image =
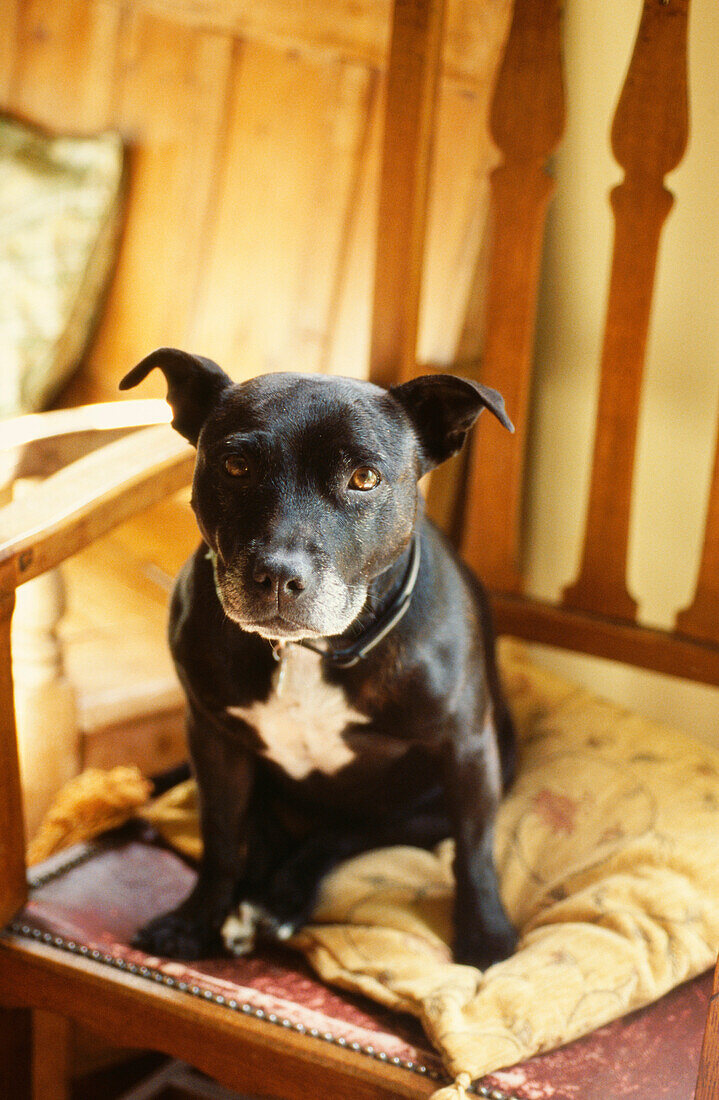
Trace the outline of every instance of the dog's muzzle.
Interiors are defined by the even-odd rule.
[[[319,567],[309,556],[300,551],[288,550],[264,550],[225,568],[212,554],[217,592],[226,614],[245,629],[269,638],[283,638],[295,640],[335,635],[345,631],[362,609],[366,595],[364,586],[348,586],[330,566]]]

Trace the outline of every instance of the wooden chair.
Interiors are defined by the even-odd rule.
[[[686,139],[686,28],[689,0],[645,0],[633,59],[614,122],[613,150],[626,175],[612,194],[615,234],[585,547],[579,576],[556,607],[525,597],[521,589],[519,529],[535,309],[544,218],[553,186],[544,167],[564,127],[558,0],[518,0],[496,89],[491,124],[503,161],[492,177],[495,229],[489,275],[486,346],[481,376],[503,391],[518,432],[512,441],[488,430],[480,436],[467,465],[460,512],[462,550],[491,588],[498,631],[719,685],[719,458],[714,477],[696,597],[669,632],[640,627],[625,581],[633,461],[644,353],[660,233],[673,201],[662,179],[681,159]],[[349,1042],[226,1000],[209,987],[192,987],[41,928],[22,927],[4,935],[0,949],[0,1072],[9,1075],[2,1095],[66,1098],[68,1020],[74,1020],[117,1042],[155,1049],[191,1063],[227,1086],[267,1097],[424,1097],[434,1090],[432,1061],[389,1052],[380,1039]],[[157,426],[115,442],[53,475],[3,513],[0,563],[0,917],[10,920],[27,899],[22,812],[12,702],[10,624],[16,587],[51,568],[126,517],[188,482],[193,452],[166,428]],[[442,0],[397,0],[394,11],[378,236],[371,376],[384,385],[413,376],[414,371],[428,163],[442,21]],[[669,1012],[687,1019],[687,995],[702,1014],[711,1003],[695,1100],[719,1096],[719,1008],[706,977],[643,1016],[612,1025],[601,1042],[634,1043],[635,1071],[651,1097],[684,1058],[684,1077],[671,1096],[690,1096],[685,1033],[679,1052],[668,1046],[668,1065],[659,1065],[652,1048],[642,1061],[643,1026]],[[589,1096],[615,1095],[601,1079],[591,1037],[562,1052],[564,1070],[575,1059]],[[63,881],[92,874],[93,851],[79,851],[62,879],[52,866],[43,868],[41,889],[63,891]],[[391,1028],[405,1051],[421,1049],[421,1040],[385,1015],[375,1024],[378,1036]],[[93,896],[99,906],[119,866],[107,855]],[[121,858],[145,860],[140,841],[132,839]],[[35,1029],[34,1080],[29,1069],[31,1012]],[[479,1095],[505,1097],[489,1081],[478,1085]],[[278,982],[288,978],[287,962],[274,962]],[[181,871],[175,888],[187,887]]]

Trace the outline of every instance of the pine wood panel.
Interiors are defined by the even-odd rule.
[[[181,21],[191,26],[209,29],[248,41],[269,45],[281,51],[300,48],[306,55],[350,58],[373,66],[382,64],[386,55],[391,7],[390,0],[307,0],[300,4],[277,0],[263,0],[259,3],[248,0],[130,0],[130,5],[136,10],[152,11],[166,18]],[[115,0],[118,5],[127,6],[127,0]]]
[[[509,25],[511,5],[505,3],[490,26],[485,26],[485,65],[482,82],[470,87],[445,78],[438,89],[426,218],[425,241],[420,297],[417,350],[418,370],[431,366],[446,369],[456,363],[477,358],[483,347],[487,217],[490,172],[498,156],[489,132],[488,119],[492,92]],[[336,323],[329,337],[329,369],[335,373],[360,373],[368,361],[372,282],[385,86],[380,76],[370,112],[366,150],[361,156],[360,178],[346,240],[346,260],[339,265],[343,272]],[[451,32],[451,4],[445,19],[445,39]]]
[[[377,219],[377,201],[383,130],[383,117],[385,94],[385,80],[379,72],[370,69],[367,94],[367,112],[363,131],[358,147],[358,159],[355,166],[347,217],[335,284],[335,298],[330,318],[330,327],[321,369],[333,374],[363,377],[367,374],[371,333],[372,287]]]
[[[175,575],[200,540],[194,518],[186,502],[173,497],[132,518],[63,564],[68,609],[60,626],[66,672],[77,693],[84,766],[111,767],[118,763],[134,762],[147,774],[158,774],[184,757],[184,698],[176,677],[166,640],[169,592]]]
[[[428,201],[418,340],[418,361],[443,370],[452,369],[480,356],[483,346],[483,319],[469,336],[478,303],[483,305],[486,282],[485,243],[490,192],[489,178],[499,156],[489,131],[489,113],[492,91],[508,27],[506,21],[493,28],[494,49],[486,87],[470,89],[445,81],[439,89],[433,145],[433,160]],[[460,133],[463,137],[461,155],[456,141]]]
[[[14,33],[11,17],[0,60],[0,105],[51,127],[87,132],[113,124],[132,149],[128,214],[118,265],[98,335],[82,375],[70,386],[65,402],[116,398],[116,381],[147,349],[162,343],[183,344],[217,356],[237,377],[280,367],[366,374],[383,99],[390,12],[389,2],[346,5],[314,0],[309,8],[264,2],[242,8],[240,21],[214,19],[220,11],[240,13],[238,5],[195,6],[72,0],[58,7],[47,0],[29,0]],[[485,127],[486,103],[506,31],[511,0],[449,4],[446,22],[446,45],[433,164],[422,332],[423,355],[449,361],[473,272],[486,213],[486,175],[491,146]],[[163,394],[160,376],[147,380],[146,394]]]
[[[554,186],[544,167],[563,130],[564,114],[560,30],[561,5],[540,0],[517,0],[507,45],[492,104],[491,129],[504,161],[492,174],[493,241],[487,297],[487,325],[481,378],[502,392],[517,433],[511,438],[492,423],[482,425],[474,440],[468,476],[468,502],[462,545],[464,556],[490,586],[513,592],[521,586],[518,566],[521,493],[539,269],[546,210]]]
[[[12,93],[16,56],[16,41],[20,11],[20,0],[3,0],[2,11],[3,33],[0,37],[0,99],[7,104]]]
[[[317,66],[296,53],[280,53],[262,45],[244,44],[233,72],[223,169],[193,333],[194,346],[220,361],[235,378],[274,369],[318,370],[326,353],[326,337],[336,303],[337,266],[352,199],[356,161],[362,146],[371,83],[367,71],[355,65],[332,60]]]
[[[127,221],[117,272],[90,359],[89,372],[104,397],[117,397],[117,383],[124,373],[152,348],[161,345],[187,345],[189,325],[206,254],[208,225],[214,208],[216,180],[221,167],[226,94],[233,48],[232,41],[139,13],[126,22],[119,50],[116,123],[131,145],[131,173]],[[143,394],[164,396],[165,388],[158,374],[143,390]]]
[[[680,163],[686,146],[688,125],[686,53],[689,0],[645,0],[635,47],[612,127],[612,145],[615,158],[625,171],[624,180],[610,194],[616,229],[602,355],[598,415],[583,556],[578,580],[564,591],[565,605],[629,620],[636,618],[636,602],[626,590],[626,569],[635,445],[645,353],[660,235],[674,198],[664,186],[664,176]]]
[[[242,39],[271,45],[280,50],[297,49],[312,57],[330,56],[359,61],[372,67],[386,66],[392,5],[390,0],[303,0],[302,4],[289,4],[284,0],[262,0],[256,3],[245,0],[112,0],[119,6],[151,11],[193,26],[225,33]],[[492,64],[494,33],[497,24],[506,23],[512,0],[449,0],[443,61],[445,77],[466,84],[484,83],[486,68]]]
[[[160,775],[186,761],[188,754],[185,732],[185,717],[184,698],[173,709],[163,710],[152,705],[156,702],[143,691],[143,716],[136,718],[123,718],[114,725],[108,723],[103,715],[99,716],[94,708],[92,715],[82,714],[81,747],[83,768],[111,769],[119,765],[136,765],[145,776]]]
[[[500,12],[484,38],[483,86],[472,89],[439,79],[447,13],[441,4],[409,2],[395,5],[389,65],[392,74],[388,87],[378,217],[370,375],[384,385],[414,376],[418,359],[449,363],[454,360],[485,221],[487,205],[486,181],[494,150],[486,125],[489,95],[506,36],[507,20]],[[461,153],[456,138],[463,134]]]
[[[107,128],[112,116],[117,45],[123,15],[117,5],[99,0],[89,4],[82,0],[27,0],[18,6],[15,26],[4,25],[6,75],[3,82],[7,88],[7,104],[12,111],[50,129],[80,133],[92,133]]]

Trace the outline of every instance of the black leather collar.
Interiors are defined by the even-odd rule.
[[[320,654],[328,665],[337,669],[346,669],[354,666],[382,641],[392,630],[408,610],[419,572],[420,558],[419,539],[414,535],[411,543],[408,564],[402,584],[380,616],[364,629],[358,638],[350,645],[336,650],[324,649],[305,638],[297,643]]]

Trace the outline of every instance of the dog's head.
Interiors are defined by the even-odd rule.
[[[156,366],[165,373],[175,429],[197,447],[192,503],[202,535],[213,554],[217,590],[226,614],[243,628],[273,639],[296,639],[338,635],[348,628],[364,607],[370,582],[399,558],[411,538],[418,507],[418,478],[460,449],[467,433],[485,407],[511,430],[501,396],[490,388],[449,375],[429,375],[386,390],[368,382],[331,376],[282,373],[263,375],[236,385],[214,362],[174,349],[158,349],[137,365],[120,383],[121,390],[135,386]]]

